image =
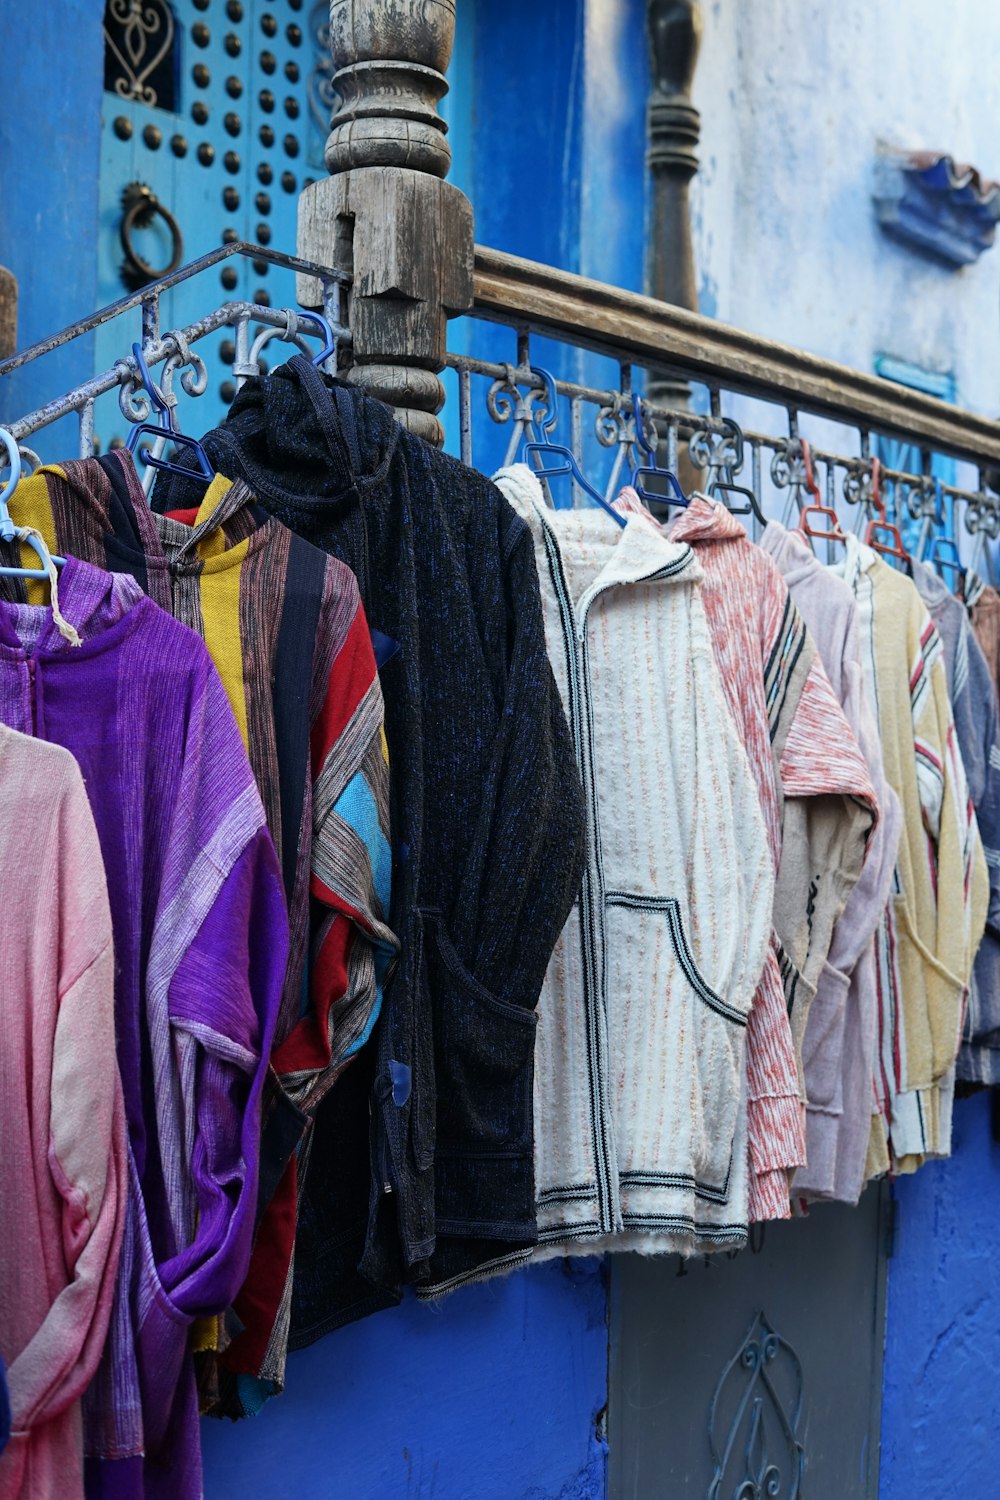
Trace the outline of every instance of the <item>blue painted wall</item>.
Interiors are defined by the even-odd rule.
[[[206,1500],[226,1500],[237,1495],[318,1500],[602,1500],[605,1483],[605,1450],[601,1433],[607,1374],[607,1302],[603,1278],[595,1261],[525,1269],[503,1280],[461,1290],[437,1307],[407,1301],[399,1308],[339,1331],[289,1359],[286,1394],[249,1425],[203,1423]]]
[[[93,0],[47,0],[26,10],[19,0],[0,0],[0,32],[7,56],[0,123],[3,205],[0,215],[0,262],[14,273],[19,283],[19,347],[25,347],[97,308],[98,195],[103,68],[102,7]],[[0,390],[0,421],[31,411],[93,374],[93,344],[88,337],[6,380]],[[66,453],[77,455],[76,420],[62,422],[57,433]]]
[[[955,1105],[954,1155],[950,1161],[932,1165],[894,1185],[899,1217],[895,1253],[889,1264],[880,1500],[906,1500],[918,1494],[938,1500],[963,1500],[1000,1495],[997,1375],[1000,1358],[1000,1147],[991,1140],[988,1098],[979,1096]]]
[[[645,115],[649,73],[645,34],[645,0],[553,0],[541,9],[522,2],[498,7],[487,0],[464,0],[459,8],[450,95],[445,104],[454,152],[452,178],[474,203],[476,242],[631,289],[642,290],[647,196],[645,164]],[[620,383],[615,363],[538,337],[532,340],[531,360],[565,379],[608,389]],[[514,331],[459,319],[448,334],[451,350],[498,362],[517,362]],[[473,380],[475,463],[490,473],[503,461],[509,432],[482,419],[487,381]],[[447,378],[448,401],[443,415],[450,449],[458,452],[456,386]],[[610,460],[591,434],[586,434],[588,471],[601,474]],[[561,412],[558,436],[567,440],[570,414]]]

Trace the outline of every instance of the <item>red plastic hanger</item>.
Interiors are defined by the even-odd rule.
[[[863,539],[864,543],[883,555],[897,558],[906,563],[911,560],[905,548],[897,524],[888,520],[881,495],[880,480],[880,460],[874,457],[871,461],[871,504],[876,513],[868,521]],[[890,538],[888,542],[879,539],[880,535],[886,535]]]
[[[836,510],[824,504],[814,472],[810,446],[807,440],[801,438],[800,443],[805,471],[805,488],[814,499],[801,510],[799,521],[799,529],[807,538],[824,540],[846,542],[847,538],[842,530]],[[812,523],[812,517],[830,523],[825,529]]]

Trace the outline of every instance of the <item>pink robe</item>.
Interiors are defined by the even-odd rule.
[[[113,934],[100,848],[81,773],[68,751],[0,726],[0,1006],[2,1017],[0,1076],[0,1351],[7,1366],[12,1419],[11,1440],[0,1458],[0,1500],[76,1500],[84,1495],[81,1396],[98,1366],[111,1313],[127,1194],[127,1167],[124,1108],[115,1051]]]

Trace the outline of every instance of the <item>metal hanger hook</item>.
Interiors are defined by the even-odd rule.
[[[337,353],[337,341],[329,320],[321,313],[314,311],[306,311],[297,314],[299,321],[307,321],[313,323],[320,331],[324,339],[324,345],[319,352],[312,357],[313,365],[320,368]]]
[[[174,425],[171,403],[152,377],[140,342],[134,341],[131,346],[133,359],[136,363],[139,383],[149,400],[152,410],[156,411],[162,427],[172,430]]]
[[[21,453],[15,440],[5,428],[0,427],[0,443],[6,451],[7,459],[10,469],[10,475],[0,491],[0,537],[8,541],[13,539],[16,529],[9,515],[8,504],[21,478],[22,466]]]
[[[543,383],[544,391],[539,404],[541,409],[535,408],[532,420],[544,440],[555,429],[558,419],[558,393],[554,376],[544,368],[531,365],[529,369],[530,374]]]

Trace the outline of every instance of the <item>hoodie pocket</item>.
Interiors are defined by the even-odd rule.
[[[717,1204],[727,1202],[741,1094],[746,1011],[726,997],[724,978],[708,978],[697,960],[678,899],[611,891],[606,894],[605,951],[609,1078],[622,1186],[634,1190],[671,1186]],[[712,958],[724,967],[726,958],[720,951]]]
[[[520,1154],[531,1147],[533,1074],[536,1012],[500,1001],[468,972],[455,950],[437,913],[424,912],[424,957],[433,1023],[433,1045],[436,1101],[436,1152],[443,1155]]]

